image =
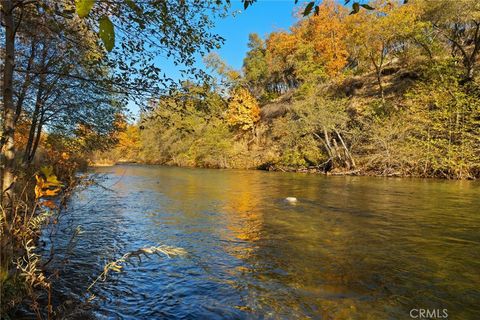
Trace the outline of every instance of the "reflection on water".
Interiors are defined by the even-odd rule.
[[[409,319],[409,310],[413,308],[447,309],[451,319],[474,319],[479,314],[480,288],[480,184],[473,182],[462,182],[354,177],[332,177],[252,171],[232,171],[168,168],[152,166],[117,166],[97,170],[106,174],[103,184],[114,191],[94,187],[79,193],[72,199],[67,214],[61,219],[57,233],[52,238],[57,253],[51,269],[60,269],[63,283],[57,284],[63,291],[83,296],[87,286],[100,272],[106,262],[120,257],[123,253],[152,245],[163,244],[185,248],[189,253],[188,257],[168,259],[153,257],[131,266],[95,287],[94,292],[98,298],[94,309],[99,318],[150,319],[167,318],[208,319],[277,318],[366,319]],[[77,237],[75,250],[67,252],[71,233],[79,224],[84,232]],[[300,201],[293,206],[282,199],[294,195]],[[46,237],[47,249],[51,241]]]

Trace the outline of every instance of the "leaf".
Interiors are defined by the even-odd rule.
[[[304,10],[303,15],[304,16],[308,16],[311,12],[314,6],[315,2],[313,1],[309,3],[308,3]]]
[[[47,166],[49,167],[43,166],[40,170],[41,175],[35,175],[36,180],[37,182],[35,188],[35,196],[37,199],[43,197],[56,196],[61,191],[61,187],[64,185],[58,180],[56,176],[53,172],[53,166]]]
[[[358,2],[354,2],[352,6],[352,10],[353,9],[350,14],[355,14],[359,12],[360,6]]]
[[[52,187],[63,186],[61,182],[57,179],[56,175],[53,172],[53,167],[51,166],[45,167],[47,166],[43,166],[42,168],[41,166],[40,172],[44,175],[45,179],[44,181],[42,177],[42,179],[44,186],[44,188]],[[38,179],[37,177],[37,181],[38,183]]]
[[[53,175],[53,167],[51,166],[43,166],[40,168],[40,172],[48,179],[49,176]]]
[[[53,201],[49,200],[46,200],[42,202],[41,201],[40,205],[47,207],[51,209],[56,209],[57,207],[57,206]]]
[[[76,0],[76,2],[75,2],[77,14],[82,18],[86,17],[90,12],[92,8],[96,1],[97,0]]]
[[[132,0],[125,0],[125,2],[129,8],[133,11],[138,15],[140,16],[141,15],[143,11],[141,7],[140,7]]]
[[[57,188],[53,189],[48,189],[43,191],[42,196],[47,196],[47,197],[51,196],[55,196],[58,195],[58,194],[61,190],[61,188]]]
[[[374,8],[367,4],[361,4],[360,6],[366,9],[367,10],[374,10]]]
[[[253,4],[254,1],[257,1],[255,0],[244,0],[243,2],[245,11],[251,4]]]
[[[99,35],[106,48],[109,52],[113,50],[115,42],[115,33],[113,24],[107,16],[102,16],[99,21]]]

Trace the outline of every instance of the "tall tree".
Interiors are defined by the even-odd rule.
[[[451,53],[453,57],[459,57],[464,69],[464,81],[470,81],[474,79],[478,66],[478,60],[480,49],[480,3],[475,0],[460,0],[456,1],[442,0],[423,0],[423,4],[425,8],[424,19],[432,24],[437,32],[446,40],[448,45],[451,49]]]
[[[265,42],[256,32],[249,35],[248,49],[249,48],[243,61],[243,72],[246,80],[250,88],[256,97],[259,98],[264,94],[266,82],[269,76],[269,72],[266,57],[266,49]]]
[[[395,54],[403,50],[403,43],[409,40],[418,29],[418,7],[412,4],[401,5],[401,4],[384,0],[380,0],[373,3],[376,9],[375,11],[363,11],[356,15],[351,15],[348,19],[350,52],[359,62],[369,64],[373,67],[377,81],[381,98],[385,102],[385,93],[383,81],[383,72],[386,65],[391,62]]]

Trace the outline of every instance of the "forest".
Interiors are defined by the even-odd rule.
[[[288,30],[277,30],[266,35],[250,34],[241,70],[234,69],[216,52],[225,40],[212,31],[216,20],[230,13],[231,1],[35,0],[1,0],[1,132],[0,300],[0,318],[13,318],[21,305],[26,306],[39,319],[51,319],[62,315],[60,308],[52,302],[52,279],[57,275],[44,273],[51,259],[42,259],[38,253],[38,240],[46,225],[56,225],[73,191],[97,184],[88,175],[88,167],[129,163],[156,164],[181,167],[226,168],[322,173],[330,175],[360,175],[457,179],[480,179],[480,4],[477,0],[341,1],[328,0],[298,3],[291,0],[297,22]],[[159,55],[181,67],[182,80],[174,79],[155,63]],[[132,118],[127,107],[133,104],[142,110],[138,118]],[[244,9],[255,10],[255,1],[243,0]],[[195,58],[202,56],[206,69],[198,68]]]
[[[323,1],[314,14],[304,18],[299,14],[298,21],[290,30],[273,32],[263,38],[257,34],[250,35],[242,70],[235,70],[227,65],[217,53],[211,53],[203,59],[214,76],[202,84],[186,81],[176,91],[149,100],[149,108],[143,112],[138,123],[128,125],[114,151],[94,155],[94,161],[108,163],[119,161],[129,161],[184,166],[219,168],[257,168],[286,171],[303,171],[395,176],[437,177],[451,179],[478,179],[480,172],[480,111],[477,75],[480,34],[479,5],[474,1],[418,1],[407,3],[385,1],[369,2],[376,10],[361,10],[356,14],[350,14],[351,10],[334,1]]]

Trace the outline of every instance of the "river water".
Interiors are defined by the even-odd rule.
[[[83,298],[95,294],[91,310],[100,319],[409,319],[423,309],[433,310],[440,317],[447,313],[450,319],[480,319],[480,186],[479,182],[357,177],[344,177],[253,171],[190,169],[150,166],[122,165],[97,169],[102,186],[93,186],[74,195],[51,237],[44,236],[47,252],[53,242],[56,254],[49,268],[60,274],[55,286],[63,293]],[[120,273],[112,272],[105,281],[98,281],[88,294],[86,288],[102,271],[105,264],[140,248],[161,245],[183,248],[188,254],[170,258],[153,255],[125,266]],[[285,202],[285,197],[298,197],[296,205]],[[82,232],[72,240],[71,234],[79,227]]]

